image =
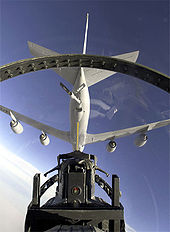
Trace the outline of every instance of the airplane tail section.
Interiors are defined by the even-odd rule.
[[[58,55],[60,54],[54,51],[41,46],[29,41],[28,42],[27,41],[30,52],[32,55],[32,56],[37,57],[45,56],[50,55]]]
[[[101,69],[85,68],[84,69],[85,76],[86,78],[87,86],[89,87],[115,74],[117,73],[115,72]],[[126,60],[132,62],[136,62],[137,59],[139,54],[139,51],[135,51],[133,52],[127,53],[116,56],[111,56],[114,58],[116,58]]]
[[[115,72],[101,69],[87,68],[83,68],[86,80],[87,86],[89,87],[111,76],[117,72]],[[80,71],[80,67],[74,67],[66,68],[68,67],[64,67],[60,68],[53,68],[53,69],[56,73],[74,86],[76,80],[79,75]],[[29,41],[28,42],[28,46],[31,54],[36,57],[50,55],[58,55],[60,54],[56,52],[36,44]],[[112,56],[112,57],[125,60],[132,62],[136,62],[137,59],[139,54],[139,51],[135,51],[133,52],[127,53],[116,56]],[[88,23],[89,21],[89,15],[87,12],[87,17],[86,24],[84,40],[83,49],[83,54],[86,54],[87,46]]]
[[[89,87],[103,80],[116,73],[111,71],[99,69],[89,68],[83,68],[86,80],[87,86]],[[112,56],[112,57],[120,59],[122,59],[133,62],[136,62],[137,59],[139,54],[139,51],[135,51],[133,52],[127,53],[116,56]],[[84,43],[83,50],[83,54],[86,54],[87,42],[88,28],[89,14],[87,13],[86,27],[85,32]]]
[[[53,68],[53,69],[59,76],[63,77],[63,78],[74,86],[74,84],[78,75],[80,71],[80,69],[79,67],[75,68],[74,66],[72,69],[72,67],[68,69],[68,68],[63,67],[63,68],[56,69],[58,68]],[[54,51],[41,46],[32,42],[28,41],[28,46],[31,54],[36,57],[44,56],[49,55],[58,55],[61,54]],[[85,32],[84,42],[83,49],[83,54],[86,54],[87,40],[88,26],[88,22],[89,14],[87,13],[86,27]]]
[[[68,68],[64,67],[62,68],[53,68],[53,69],[58,75],[62,77],[67,81],[73,85],[74,85],[76,78],[79,72],[79,69],[81,68]],[[44,56],[49,55],[58,55],[61,54],[54,51],[41,46],[29,41],[28,42],[28,46],[31,54],[36,57]]]
[[[137,59],[139,55],[139,51],[135,51],[133,52],[127,53],[115,56],[113,56],[111,57],[121,59],[132,62],[136,62]]]

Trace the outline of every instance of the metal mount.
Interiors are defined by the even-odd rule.
[[[53,68],[57,68],[68,67],[68,68],[75,67],[87,67],[92,68],[103,69],[130,75],[139,79],[143,80],[160,88],[170,93],[170,77],[160,72],[143,65],[124,60],[105,56],[90,55],[74,54],[63,54],[65,55],[50,56],[46,56],[33,58],[22,60],[17,61],[0,67],[0,82],[1,82],[10,78],[21,75],[25,73],[33,72],[45,69]]]
[[[58,164],[57,169],[58,173],[50,178],[40,187],[40,174],[35,174],[33,181],[33,191],[32,200],[28,208],[25,224],[25,232],[37,231],[50,231],[50,228],[57,229],[52,231],[58,231],[57,228],[63,226],[63,231],[69,231],[72,226],[78,230],[76,231],[81,231],[80,227],[97,229],[93,230],[88,229],[87,231],[96,231],[125,232],[124,213],[124,209],[119,200],[120,195],[119,186],[119,179],[117,175],[112,175],[112,187],[98,175],[95,174],[96,166],[96,156],[77,151],[66,154],[62,154],[58,156]],[[50,199],[42,206],[40,206],[40,199],[47,189],[53,185],[57,180],[58,184],[55,197]],[[100,198],[94,196],[94,186],[95,182],[104,190],[113,202],[110,204],[104,201]],[[68,230],[64,230],[67,226]]]

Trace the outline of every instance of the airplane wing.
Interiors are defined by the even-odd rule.
[[[0,111],[1,111],[9,115],[10,115],[10,110],[13,113],[17,120],[19,120],[23,122],[32,126],[33,127],[45,132],[46,133],[54,136],[58,138],[66,141],[70,143],[70,132],[67,132],[59,130],[44,124],[34,120],[28,117],[14,111],[1,105],[0,106]]]
[[[87,134],[86,137],[86,143],[84,144],[89,144],[97,142],[99,142],[107,140],[113,140],[117,138],[124,137],[129,135],[136,134],[146,133],[148,131],[165,126],[169,125],[170,123],[170,119],[166,120],[165,120],[152,123],[130,128],[128,128],[116,131],[108,132],[97,134]]]

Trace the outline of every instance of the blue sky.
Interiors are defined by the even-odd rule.
[[[110,56],[138,50],[140,54],[137,62],[158,70],[169,75],[169,6],[168,1],[0,1],[1,14],[0,25],[0,66],[14,61],[31,57],[27,45],[28,40],[61,53],[82,53],[86,14],[90,13],[87,53]],[[168,231],[169,225],[169,128],[162,128],[148,133],[149,140],[143,148],[136,148],[133,143],[135,136],[124,138],[117,141],[118,147],[114,154],[106,153],[106,142],[86,146],[85,152],[96,154],[98,158],[98,166],[110,173],[115,173],[119,175],[122,194],[121,200],[125,208],[125,216],[127,223],[138,231]],[[169,115],[169,97],[167,93],[155,87],[134,78],[120,74],[116,75],[93,86],[89,89],[91,98],[91,115],[88,130],[89,134],[121,129],[159,120],[168,119]],[[1,83],[0,92],[0,104],[47,124],[62,130],[69,130],[69,98],[59,86],[61,80],[68,86],[70,86],[51,70],[46,70],[21,76]],[[0,113],[1,143],[13,153],[32,164],[43,172],[49,169],[55,165],[57,154],[71,152],[71,145],[50,136],[51,142],[48,147],[43,147],[38,140],[40,133],[39,131],[24,124],[24,133],[18,136],[12,133],[9,127],[9,116]],[[117,109],[116,113],[110,115],[107,109]],[[111,177],[107,181],[111,184]],[[99,194],[104,197],[104,193]]]

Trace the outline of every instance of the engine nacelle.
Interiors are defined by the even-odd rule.
[[[145,145],[147,141],[147,139],[148,139],[146,134],[139,134],[136,138],[134,142],[134,143],[137,147],[141,147]]]
[[[20,122],[19,123],[16,119],[15,122],[13,119],[10,123],[10,126],[13,132],[17,134],[21,134],[23,131],[23,127]]]
[[[40,136],[40,141],[42,145],[47,146],[50,142],[50,140],[46,133],[43,132]]]
[[[107,149],[108,152],[114,152],[115,151],[117,146],[115,141],[110,141],[107,145],[106,149]]]

